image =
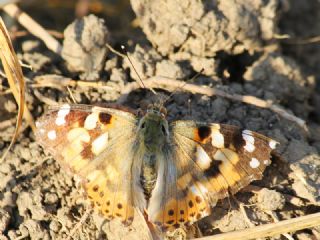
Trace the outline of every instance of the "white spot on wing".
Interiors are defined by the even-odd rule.
[[[50,140],[55,140],[57,136],[56,135],[56,131],[54,130],[52,130],[48,132],[47,135]]]
[[[57,117],[55,121],[56,125],[60,126],[66,123],[65,118],[69,113],[70,112],[70,108],[71,108],[69,104],[64,104],[64,106],[63,104],[57,114]]]
[[[63,117],[69,114],[70,110],[70,108],[71,108],[69,104],[64,104],[64,106],[63,104],[58,112],[58,117],[62,117],[63,115]]]
[[[202,147],[197,147],[196,157],[196,161],[200,168],[204,169],[204,170],[209,168],[210,166],[211,160],[209,156],[207,154],[203,149]]]
[[[259,167],[260,163],[258,159],[254,158],[253,157],[249,163],[251,168],[255,168],[254,169]]]
[[[275,149],[277,144],[277,142],[273,140],[270,140],[269,142],[269,146],[271,149]]]
[[[108,143],[108,133],[105,133],[101,135],[92,142],[92,152],[96,155],[97,155],[103,151],[106,147]]]
[[[98,120],[98,114],[95,112],[92,113],[85,119],[84,126],[87,130],[92,130],[92,129],[96,128],[96,127]]]
[[[211,135],[212,139],[212,145],[215,147],[220,148],[224,148],[224,136],[217,130],[218,131],[213,131]]]
[[[57,117],[55,122],[56,124],[56,125],[60,126],[64,124],[65,122],[66,124],[65,117]]]
[[[246,143],[246,145],[244,147],[245,150],[249,152],[253,152],[255,149],[254,143],[255,141],[253,135],[252,137],[252,132],[248,130],[244,130],[242,133],[242,136]]]

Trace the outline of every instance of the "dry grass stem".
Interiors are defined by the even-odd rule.
[[[60,43],[53,37],[40,25],[35,21],[27,14],[21,10],[14,4],[8,4],[3,7],[3,10],[13,18],[17,19],[19,23],[23,26],[32,34],[37,37],[41,39],[50,50],[60,55],[62,47]]]
[[[106,43],[107,48],[112,52],[117,55],[123,58],[126,58],[126,55],[121,53],[121,52],[118,51],[113,48],[110,44]]]
[[[14,39],[27,36],[28,35],[30,35],[30,32],[25,30],[21,30],[17,31],[10,31],[10,35],[11,39]],[[63,39],[64,37],[63,33],[62,33],[58,31],[53,30],[45,29],[48,33],[54,37],[59,39]]]
[[[35,89],[34,92],[33,92],[36,97],[42,102],[48,105],[58,105],[59,103],[55,101],[50,98],[43,96],[39,91]]]
[[[279,220],[277,216],[274,211],[270,211],[271,210],[267,211],[264,211],[271,216],[274,221],[275,222],[279,222]],[[281,234],[289,240],[294,240],[294,239],[291,235],[287,233],[285,233]]]
[[[34,131],[35,129],[34,121],[31,114],[28,110],[25,102],[24,79],[21,67],[12,45],[8,32],[1,18],[0,19],[0,55],[2,63],[10,88],[19,107],[18,112],[16,126],[15,131],[9,146],[4,153],[0,160],[3,161],[5,157],[14,143],[19,133],[19,129],[22,124],[23,117],[25,117],[28,123]]]
[[[199,238],[196,240],[233,240],[235,239],[240,240],[244,240],[255,239],[265,237],[269,237],[290,232],[294,232],[300,230],[317,226],[320,226],[320,213],[311,214],[306,216],[299,217],[274,223],[267,224],[248,229],[241,230],[227,233],[219,234],[218,235]]]
[[[59,75],[47,74],[49,75],[44,75],[36,77],[35,80],[36,83],[33,83],[31,86],[34,88],[40,88],[49,87],[58,89],[62,91],[65,91],[66,87],[76,87],[78,86],[84,88],[97,88],[107,90],[112,90],[113,88],[109,86],[106,85],[105,82],[90,82],[78,80],[74,80]]]

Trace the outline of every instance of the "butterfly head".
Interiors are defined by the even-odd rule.
[[[139,137],[141,141],[144,145],[147,151],[155,153],[167,142],[169,134],[169,128],[168,123],[166,119],[166,109],[162,105],[158,104],[153,104],[148,107],[147,112],[144,117],[140,120],[138,129]]]

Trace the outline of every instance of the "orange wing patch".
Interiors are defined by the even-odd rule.
[[[187,226],[210,214],[210,208],[208,200],[205,197],[203,191],[206,191],[204,187],[199,183],[194,183],[187,189],[183,190],[179,188],[177,197],[169,199],[166,203],[161,210],[156,213],[155,216],[151,216],[152,221],[163,231],[170,231],[176,229],[180,227]]]
[[[185,220],[192,222],[210,213],[210,205],[214,205],[217,200],[225,197],[230,193],[234,194],[254,180],[261,179],[264,170],[270,163],[270,155],[277,143],[273,140],[257,133],[247,130],[243,130],[237,127],[223,124],[212,124],[196,123],[192,121],[178,121],[171,124],[176,146],[175,151],[179,153],[176,157],[177,161],[176,166],[183,166],[178,175],[178,184],[181,179],[185,179],[186,171],[192,179],[187,179],[188,183],[181,186],[188,193],[183,197],[184,201],[192,200],[193,205],[196,201],[196,196],[203,196],[204,206],[195,205],[197,207],[191,209],[189,205],[185,203],[187,207],[188,214],[183,216]],[[197,186],[201,194],[197,194],[193,195],[194,191],[192,187]],[[204,213],[198,210],[204,209]],[[179,203],[180,199],[175,198]],[[167,224],[164,220],[164,224]]]
[[[87,176],[88,182],[85,186],[89,199],[91,199],[95,206],[99,211],[102,214],[108,219],[110,220],[114,218],[117,218],[121,220],[123,224],[128,225],[133,221],[134,213],[134,209],[132,205],[127,203],[131,203],[130,197],[128,192],[123,191],[119,191],[116,189],[110,190],[113,188],[107,185],[109,178],[113,176],[107,175],[102,170],[96,170]]]
[[[130,166],[130,162],[121,163],[121,161],[132,161],[132,159],[122,158],[124,155],[115,154],[120,151],[114,148],[114,143],[124,137],[128,143],[125,151],[129,151],[130,135],[135,125],[134,120],[134,115],[116,110],[83,105],[71,105],[65,104],[57,108],[54,108],[43,116],[37,122],[37,128],[36,137],[38,142],[47,150],[64,166],[70,169],[84,179],[83,184],[89,198],[95,206],[107,219],[118,218],[125,224],[130,224],[133,219],[134,208],[132,204],[130,186],[129,180],[123,180],[124,176],[130,176],[130,168],[122,168],[121,165],[126,165]],[[129,130],[127,132],[121,133],[123,129]]]
[[[273,140],[257,133],[247,130],[242,130],[239,128],[234,126],[219,124],[196,126],[193,131],[194,133],[193,139],[201,145],[197,147],[197,154],[195,160],[199,167],[204,171],[204,175],[215,190],[219,189],[223,191],[226,196],[230,190],[233,194],[253,180],[260,179],[266,166],[270,164],[270,153],[275,147],[277,143]],[[205,152],[207,155],[203,153],[199,154],[199,152]],[[207,164],[200,164],[204,162]]]

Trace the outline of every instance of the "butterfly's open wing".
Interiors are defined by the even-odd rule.
[[[93,201],[95,205],[106,217],[110,219],[114,217],[120,218],[123,222],[130,223],[133,218],[133,207],[131,187],[132,146],[135,139],[136,120],[135,116],[131,113],[110,108],[104,108],[85,105],[70,105],[66,104],[61,106],[51,107],[48,112],[39,119],[36,124],[37,126],[36,139],[42,145],[45,150],[49,151],[60,164],[68,168],[76,174],[82,177],[88,197]]]
[[[164,229],[170,229],[194,222],[210,214],[210,207],[215,204],[217,200],[225,197],[230,193],[234,194],[239,190],[249,184],[253,180],[260,179],[266,166],[270,164],[270,152],[275,148],[276,142],[262,135],[230,125],[197,123],[190,121],[178,121],[171,124],[172,138],[173,144],[167,148],[163,160],[166,164],[160,165],[157,182],[149,203],[148,212],[152,221]]]

